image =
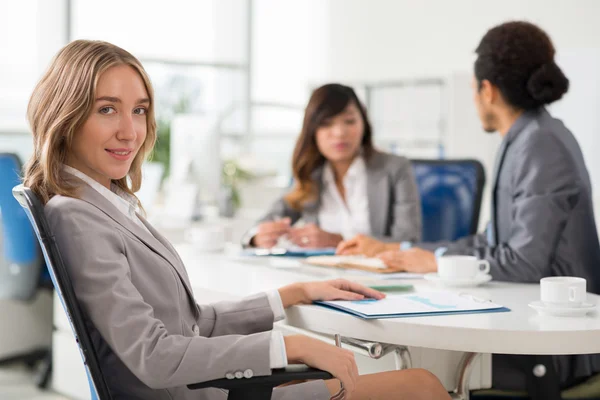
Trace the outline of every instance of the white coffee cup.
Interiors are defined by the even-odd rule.
[[[546,305],[552,307],[579,307],[586,301],[586,281],[584,278],[574,277],[548,277],[540,279],[540,291],[541,301]]]
[[[487,274],[490,270],[490,265],[488,261],[479,259],[473,256],[450,255],[437,258],[438,272],[438,276],[444,279],[472,279],[476,277],[480,274]]]

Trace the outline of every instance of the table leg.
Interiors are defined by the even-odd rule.
[[[377,342],[371,342],[342,336],[341,341],[346,344],[365,351],[371,358],[378,359],[392,352],[394,353],[394,357],[396,370],[408,369],[412,368],[412,358],[409,349],[405,346],[389,344],[384,344]]]
[[[412,368],[412,359],[411,354],[409,350],[406,346],[394,345],[387,344],[384,345],[383,356],[393,351],[396,368],[396,370],[401,370],[408,369]]]
[[[461,400],[469,400],[470,396],[469,390],[470,378],[474,362],[478,357],[481,353],[465,353],[459,365],[457,388],[451,395],[452,399]]]
[[[412,360],[410,352],[406,346],[389,344],[384,344],[377,342],[371,342],[347,337],[343,337],[342,342],[365,350],[370,357],[374,359],[378,359],[388,354],[393,352],[395,361],[396,370],[408,369],[412,368]]]

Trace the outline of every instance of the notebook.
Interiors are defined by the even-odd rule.
[[[368,299],[357,301],[320,301],[316,304],[351,314],[364,319],[400,318],[405,317],[481,313],[508,312],[508,308],[483,299],[479,299],[472,296],[451,292],[427,292],[396,295],[389,295],[384,299],[380,300]]]
[[[346,269],[353,269],[382,274],[398,273],[398,271],[387,267],[381,259],[362,256],[342,256],[325,255],[321,256],[315,256],[306,258],[303,263],[318,266],[332,267]]]

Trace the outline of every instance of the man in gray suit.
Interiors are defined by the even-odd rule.
[[[589,292],[600,293],[600,250],[594,216],[591,183],[580,148],[575,138],[562,122],[552,117],[544,107],[562,97],[568,90],[569,81],[554,61],[555,50],[547,34],[535,25],[524,22],[509,22],[493,28],[482,39],[476,51],[478,57],[475,63],[474,100],[485,132],[498,132],[504,137],[497,156],[493,177],[491,222],[485,232],[449,243],[402,244],[404,251],[398,251],[398,244],[385,244],[366,237],[358,237],[339,245],[338,252],[344,254],[362,253],[377,255],[392,267],[412,272],[431,272],[437,270],[436,255],[447,254],[475,255],[490,262],[492,277],[497,280],[536,283],[545,276],[576,276],[586,278]],[[566,356],[554,357],[561,386],[569,386],[600,371],[600,357],[594,355],[571,357]],[[509,365],[502,356],[495,356],[493,382],[495,388],[524,389],[526,376]]]

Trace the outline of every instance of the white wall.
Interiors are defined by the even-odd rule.
[[[510,19],[525,19],[538,24],[549,32],[559,51],[574,48],[600,47],[600,25],[597,20],[600,15],[600,2],[595,0],[450,0],[377,0],[373,1],[355,0],[330,0],[330,55],[332,76],[347,80],[368,79],[382,80],[404,77],[441,75],[456,71],[470,71],[474,57],[474,51],[480,39],[490,27]]]
[[[565,98],[550,107],[550,111],[558,118],[562,119],[577,138],[583,153],[590,176],[594,190],[595,214],[597,224],[600,228],[600,158],[598,154],[600,147],[600,91],[600,47],[590,49],[571,49],[561,52],[558,56],[558,61],[570,81],[569,91]]]
[[[282,1],[278,0],[254,0],[252,81],[253,99],[259,101],[276,101],[304,105],[309,96],[308,85],[323,80],[327,75],[330,62],[329,2],[321,0]]]

